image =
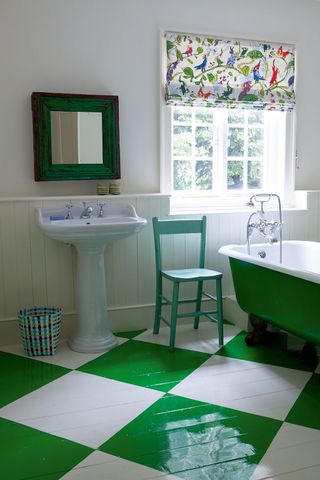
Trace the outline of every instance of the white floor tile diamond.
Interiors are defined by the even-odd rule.
[[[73,371],[60,378],[32,392],[4,407],[0,411],[2,417],[79,443],[94,448],[98,447],[147,408],[164,395],[164,393],[149,389],[77,371]]]
[[[320,476],[320,460],[319,456],[320,446],[320,431],[315,429],[284,423],[277,434],[252,476],[250,480],[274,479],[276,478],[289,480],[319,480]]]
[[[182,480],[177,477],[171,475],[167,476],[166,474],[145,466],[111,455],[97,451],[89,455],[85,460],[80,463],[64,476],[63,475],[62,480],[93,480],[110,479],[123,480],[151,480],[155,479]]]
[[[16,344],[12,345],[0,346],[0,351],[2,351],[26,357],[27,358],[36,360],[71,369],[75,369],[104,354],[106,352],[92,353],[87,353],[72,351],[68,345],[67,340],[61,340],[54,355],[42,356],[36,356],[30,357],[25,354],[22,344]],[[120,345],[129,339],[117,337]]]
[[[276,475],[277,476],[272,475],[272,476],[263,477],[263,479],[270,480],[319,480],[320,478],[320,465],[318,465],[314,467],[305,468],[297,470],[293,472],[292,471],[286,474]]]
[[[277,419],[284,420],[286,416],[311,376],[311,373],[282,367],[260,364],[256,362],[241,360],[220,356],[213,356],[170,391],[170,393],[197,400]]]
[[[209,322],[200,322],[199,327],[196,331],[191,324],[178,325],[175,346],[178,348],[182,348],[212,354],[218,351],[221,347],[218,342],[218,333],[217,324]],[[147,330],[133,339],[167,346],[169,345],[170,330],[167,326],[160,328],[159,334],[155,335],[153,334],[152,330]],[[224,325],[224,344],[228,343],[233,338],[240,332],[240,329],[232,325]]]

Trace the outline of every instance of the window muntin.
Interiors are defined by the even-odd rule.
[[[265,183],[264,174],[264,154],[266,149],[264,139],[265,117],[264,111],[259,111],[255,112],[240,110],[230,110],[227,115],[228,144],[227,155],[227,190],[245,190],[254,189],[259,190],[263,189]]]
[[[171,151],[167,151],[170,157],[171,178],[169,191],[175,196],[213,196],[222,198],[250,194],[256,192],[270,190],[282,194],[285,189],[283,183],[286,179],[284,171],[288,162],[285,151],[288,130],[291,135],[289,142],[293,140],[291,129],[287,127],[287,114],[283,112],[269,112],[258,110],[215,109],[202,107],[193,107],[175,106],[169,107],[171,114],[170,130],[171,144]]]
[[[173,186],[174,191],[194,192],[208,191],[213,192],[215,189],[215,175],[217,154],[216,147],[216,137],[215,112],[213,109],[180,107],[172,107],[172,138]]]

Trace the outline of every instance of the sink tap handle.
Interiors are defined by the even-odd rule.
[[[97,202],[97,206],[98,206],[100,210],[99,211],[98,217],[101,218],[104,216],[104,209],[103,211],[105,204],[106,203],[101,203]]]
[[[65,206],[67,209],[67,213],[65,217],[65,219],[73,219],[73,216],[71,210],[73,206],[73,205],[71,202],[65,205]]]

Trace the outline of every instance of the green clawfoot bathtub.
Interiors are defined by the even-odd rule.
[[[249,314],[253,314],[269,323],[300,337],[313,344],[320,345],[320,243],[305,241],[283,241],[283,262],[279,264],[279,245],[257,244],[250,246],[250,255],[247,254],[247,245],[229,245],[221,247],[219,252],[229,258],[237,301],[240,307]]]

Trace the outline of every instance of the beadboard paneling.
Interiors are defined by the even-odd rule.
[[[44,304],[61,306],[67,317],[75,312],[74,295],[76,260],[76,253],[74,247],[51,240],[44,236],[35,223],[35,209],[42,206],[46,207],[62,205],[73,199],[56,199],[32,199],[0,201],[0,322],[15,320],[19,309],[27,306]],[[116,312],[119,319],[123,310],[123,325],[133,329],[137,326],[132,323],[137,316],[128,314],[133,309],[148,309],[148,320],[144,319],[145,327],[150,326],[153,320],[153,308],[155,290],[154,247],[152,229],[152,216],[167,217],[169,210],[169,198],[162,196],[133,196],[129,198],[113,197],[106,197],[106,203],[132,203],[140,216],[147,218],[148,226],[138,235],[121,240],[107,247],[105,257],[108,303],[110,309]],[[232,280],[227,258],[218,254],[219,247],[225,244],[244,244],[246,239],[246,225],[248,213],[220,214],[207,214],[207,265],[223,273],[223,295],[233,295]],[[319,193],[311,193],[309,197],[307,211],[284,211],[284,239],[320,240],[319,213]],[[165,237],[164,242],[164,255],[168,257],[167,266],[173,267],[183,265],[190,268],[197,259],[197,246],[198,240],[180,235],[175,238]],[[187,297],[194,295],[194,288],[190,284],[181,292]],[[72,203],[81,203],[77,197]]]

